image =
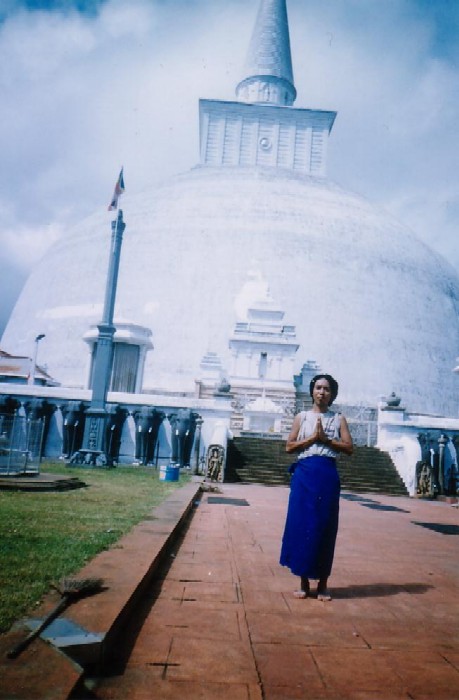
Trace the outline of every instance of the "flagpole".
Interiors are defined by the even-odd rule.
[[[116,219],[111,222],[112,231],[102,319],[98,326],[98,336],[94,362],[92,371],[91,396],[91,402],[86,414],[85,428],[82,448],[71,458],[70,462],[78,464],[85,463],[100,466],[112,466],[110,457],[107,450],[105,433],[107,415],[106,406],[106,401],[110,383],[113,358],[113,339],[116,329],[113,323],[123,235],[126,225],[123,220],[123,211],[119,209]],[[118,194],[113,199],[109,209],[118,208],[118,198],[124,189],[117,189],[118,185],[122,180],[122,169],[114,192]]]

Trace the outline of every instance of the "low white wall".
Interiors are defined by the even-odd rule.
[[[416,464],[422,457],[421,445],[417,436],[428,432],[435,441],[443,434],[450,438],[445,449],[444,462],[445,473],[448,474],[452,464],[457,464],[457,457],[455,448],[451,441],[453,437],[459,435],[459,419],[447,418],[416,414],[410,414],[403,408],[389,409],[381,406],[378,411],[378,434],[376,447],[389,453],[411,496],[416,494]]]

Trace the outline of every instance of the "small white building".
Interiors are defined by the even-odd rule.
[[[140,393],[142,389],[145,361],[147,352],[153,348],[152,338],[152,331],[148,328],[136,324],[116,321],[113,339],[113,357],[109,390],[117,392]],[[99,333],[97,325],[92,325],[84,335],[83,340],[88,344],[90,353],[86,387],[91,387]]]
[[[235,397],[235,410],[245,413],[249,404],[262,399],[270,405],[269,413],[282,414],[286,420],[294,412],[295,402],[294,370],[296,355],[299,345],[296,339],[296,327],[285,322],[285,312],[274,300],[265,281],[260,276],[254,285],[259,292],[252,300],[248,301],[243,320],[237,321],[229,340],[231,363],[228,377],[232,393]],[[233,421],[233,429],[247,428],[247,416],[243,419],[244,425],[241,425],[241,413]],[[278,419],[275,430],[281,430]]]
[[[266,284],[263,293],[248,307],[245,320],[237,321],[229,342],[231,357],[231,365],[229,377],[233,390],[238,389],[257,387],[290,393],[294,391],[293,379],[295,364],[295,356],[299,346],[296,340],[296,326],[286,324],[284,319],[285,313],[271,296],[269,289]]]

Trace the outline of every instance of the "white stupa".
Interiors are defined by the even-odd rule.
[[[144,390],[192,391],[205,352],[215,352],[227,368],[230,364],[229,337],[238,319],[239,294],[254,271],[266,280],[273,296],[296,327],[296,373],[308,357],[339,380],[341,403],[376,405],[380,396],[396,390],[409,410],[457,416],[453,369],[459,346],[459,277],[448,263],[412,235],[408,229],[364,199],[326,180],[326,150],[335,112],[293,108],[295,97],[285,0],[262,0],[252,39],[245,76],[236,89],[237,101],[200,101],[200,165],[159,187],[135,196],[124,195],[125,232],[114,321],[152,329],[154,349],[146,354]],[[101,318],[110,232],[106,217],[102,211],[81,222],[51,249],[30,276],[7,325],[1,345],[6,352],[28,354],[37,333],[46,333],[46,362],[51,375],[67,386],[85,386],[88,374],[88,348],[82,337]]]

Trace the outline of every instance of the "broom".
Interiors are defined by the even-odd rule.
[[[61,595],[61,599],[55,607],[43,620],[39,626],[7,653],[7,657],[11,659],[17,658],[29,645],[33,640],[41,634],[43,630],[67,608],[70,604],[83,597],[99,592],[103,589],[103,579],[97,578],[76,579],[64,578],[61,581],[59,586],[52,585]]]

